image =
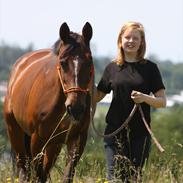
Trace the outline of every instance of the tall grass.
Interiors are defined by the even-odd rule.
[[[158,136],[156,137],[162,141],[159,142],[165,142],[162,144],[165,149],[165,153],[161,153],[156,149],[155,145],[152,145],[152,150],[148,161],[145,165],[143,169],[143,178],[142,183],[183,183],[183,159],[181,156],[183,148],[179,142],[175,139],[167,141],[163,141],[163,138],[169,138],[166,136]],[[92,128],[90,128],[89,133],[87,144],[84,152],[76,169],[74,180],[75,183],[106,183],[106,170],[104,153],[103,144],[103,139],[96,135]],[[65,147],[60,154],[50,174],[51,180],[50,182],[55,183],[60,183],[63,175],[63,170],[65,163],[66,152]],[[9,158],[3,158],[0,164],[0,183],[13,183],[17,181],[13,177],[13,173],[11,163]],[[95,118],[95,123],[99,131],[102,132],[104,129],[105,124],[104,120],[106,112],[109,107],[103,106],[99,106]],[[158,129],[158,124],[156,124],[154,129],[155,135],[158,135]],[[168,133],[173,133],[172,131]],[[156,118],[158,118],[156,114]]]
[[[143,183],[183,183],[183,161],[178,161],[174,154],[160,154],[156,151],[150,154],[151,155],[148,163],[144,166],[143,173]],[[76,169],[75,179],[75,183],[104,183],[106,179],[105,178],[105,171],[106,173],[105,165],[105,161],[103,155],[103,151],[99,150],[92,152],[86,149]],[[0,183],[15,183],[17,179],[13,176],[13,172],[10,160],[4,160],[0,167]],[[57,161],[50,174],[52,183],[59,183],[63,174],[63,166],[65,162],[65,157],[64,153],[61,153]],[[93,143],[92,147],[95,148]]]

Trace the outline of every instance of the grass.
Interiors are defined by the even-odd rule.
[[[154,150],[151,154],[149,161],[145,166],[143,170],[143,183],[183,183],[183,161],[178,161],[175,154],[165,153],[161,154],[153,147]],[[74,183],[107,183],[105,177],[105,162],[102,150],[98,150],[96,154],[95,147],[94,142],[89,149],[86,149],[76,169],[76,175],[75,173]],[[13,178],[13,173],[11,164],[9,159],[4,159],[1,164],[0,169],[0,183],[15,183],[17,178]],[[59,183],[63,173],[62,169],[64,162],[65,157],[63,151],[60,155],[58,160],[53,168],[51,172],[51,183]],[[91,152],[92,146],[95,150]]]
[[[183,148],[181,147],[170,144],[170,142],[162,145],[166,148],[164,153],[159,153],[154,144],[152,147],[152,151],[148,163],[144,166],[143,171],[143,183],[183,183],[183,160],[180,155]],[[74,179],[74,183],[107,183],[105,176],[106,170],[104,155],[103,143],[103,139],[99,137],[94,133],[93,129],[89,129],[89,136],[87,144],[84,152],[77,167]],[[3,158],[0,164],[0,183],[16,183],[17,179],[13,177],[13,173],[11,163],[9,158]],[[65,163],[65,151],[63,150],[59,157],[50,174],[52,183],[59,183],[63,174],[63,167]],[[97,110],[98,112],[95,118],[95,123],[100,132],[104,132],[104,120],[105,116],[108,106],[100,106]]]

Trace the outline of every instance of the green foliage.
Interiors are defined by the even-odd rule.
[[[159,153],[156,147],[153,143],[152,149],[148,163],[144,166],[143,173],[143,183],[182,183],[183,177],[183,148],[182,144],[183,134],[183,123],[181,119],[183,114],[183,106],[176,104],[171,108],[160,110],[155,110],[152,115],[152,129],[156,137],[160,143],[165,149],[165,153]],[[96,134],[91,127],[89,133],[87,144],[84,152],[78,165],[76,169],[75,182],[78,183],[104,183],[106,170],[104,153],[103,144],[103,139]],[[53,168],[51,172],[51,176],[52,182],[58,182],[63,175],[63,167],[65,166],[66,156],[66,148],[64,148],[60,154],[55,166]],[[109,106],[97,105],[97,111],[95,117],[95,124],[97,129],[102,133],[105,127],[105,116]],[[0,182],[5,180],[12,175],[11,167],[10,162],[3,161],[4,167],[2,165],[0,168],[1,175]]]
[[[106,67],[107,64],[111,62],[111,59],[107,57],[97,57],[99,58],[94,57],[93,62],[94,60],[95,72],[95,82],[98,83],[100,79],[105,67]]]
[[[143,177],[144,183],[182,183],[183,177],[183,162],[176,159],[178,158],[173,154],[165,151],[165,153],[161,154],[155,149],[153,149],[153,151],[150,156],[148,164],[144,167],[143,172]]]
[[[183,81],[182,83],[183,77],[183,71],[182,73],[183,67],[183,63],[174,64],[170,61],[161,61],[157,58],[156,57],[151,55],[150,57],[149,55],[149,59],[155,62],[157,61],[157,63],[160,69],[166,88],[167,94],[172,94],[179,93],[181,89],[182,91],[183,89]],[[27,48],[23,49],[18,46],[9,46],[3,42],[1,43],[0,44],[0,80],[7,80],[8,76],[8,72],[9,73],[12,66],[16,59],[25,53],[33,50],[33,46],[30,44]],[[95,82],[98,83],[107,64],[112,61],[112,59],[108,57],[95,57],[94,55],[93,61],[94,59],[95,71]]]
[[[0,102],[0,158],[3,152],[4,152],[7,147],[7,140],[8,142],[7,137],[6,126],[4,121],[3,118],[2,108],[3,106],[2,102]]]
[[[166,110],[162,110],[153,113],[152,126],[152,128],[154,132],[159,140],[164,146],[166,151],[169,152],[173,153],[176,157],[179,160],[183,159],[183,140],[182,142],[183,136],[183,123],[182,119],[183,113],[183,105],[175,104],[173,107]]]
[[[183,67],[183,63],[174,64],[169,61],[165,61],[167,62],[160,62],[158,63],[165,85],[168,92],[168,94],[172,94],[177,93],[181,90],[183,90],[183,81],[182,83],[183,77],[183,71],[182,73]]]
[[[176,104],[173,107],[161,110],[154,110],[152,114],[152,129],[157,139],[165,149],[165,153],[160,154],[157,150],[154,144],[152,150],[148,164],[144,169],[144,183],[165,183],[174,182],[181,183],[183,179],[183,129],[183,122],[182,118],[183,114],[183,105]],[[80,182],[92,183],[94,182],[103,183],[105,179],[105,162],[103,146],[103,140],[101,137],[97,136],[92,127],[89,130],[88,141],[83,155],[77,167],[76,174],[76,179]],[[164,62],[158,62],[159,67],[168,93],[171,94],[177,93],[181,90],[183,90],[183,63],[174,64],[170,61],[166,61]],[[32,50],[32,45],[25,49],[20,48],[16,46],[9,46],[3,43],[0,46],[0,80],[6,80],[11,67],[17,58],[24,53]],[[2,110],[2,103],[0,103],[0,157],[7,149],[8,142],[5,123],[3,119]],[[96,127],[100,133],[103,133],[105,126],[105,116],[109,106],[98,106],[95,118],[95,123]],[[109,58],[94,58],[95,74],[97,84],[100,79],[105,67],[112,60]],[[60,178],[62,174],[61,167],[65,166],[65,154],[64,150],[60,155],[58,160],[52,172],[53,178],[52,177],[53,182],[57,182]],[[11,176],[10,167],[7,162],[4,162],[8,165],[7,169],[4,167],[0,167],[0,172],[4,172],[4,176],[0,181],[4,181],[6,176]]]
[[[27,48],[23,49],[17,46],[10,46],[6,44],[3,41],[0,45],[0,80],[7,80],[8,76],[8,72],[9,73],[12,66],[18,57],[19,57],[25,53],[33,50],[33,46],[31,45],[30,44]]]

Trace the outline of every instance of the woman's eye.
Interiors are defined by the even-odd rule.
[[[131,38],[128,36],[126,36],[125,39],[129,40]]]
[[[138,37],[134,37],[133,39],[134,41],[138,41],[140,39]]]

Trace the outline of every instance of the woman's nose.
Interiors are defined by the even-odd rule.
[[[131,38],[130,37],[129,42],[133,42],[133,38]]]

